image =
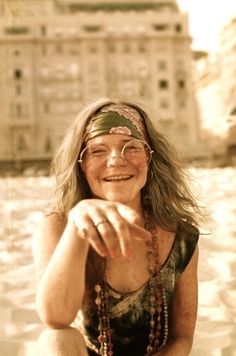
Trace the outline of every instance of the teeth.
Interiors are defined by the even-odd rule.
[[[123,180],[128,179],[132,176],[129,175],[125,175],[123,176],[119,176],[109,177],[104,180],[108,181]]]

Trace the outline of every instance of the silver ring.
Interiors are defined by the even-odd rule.
[[[109,223],[108,220],[102,220],[94,224],[94,225],[97,229],[100,224]]]

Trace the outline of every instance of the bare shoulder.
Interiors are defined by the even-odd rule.
[[[51,256],[54,251],[59,240],[65,228],[66,223],[65,219],[61,218],[59,214],[53,212],[52,214],[45,216],[40,222],[36,228],[33,235],[32,243],[32,247],[33,255],[37,271],[41,274],[48,262]]]
[[[36,228],[34,232],[34,238],[37,240],[44,240],[45,242],[52,243],[58,240],[63,232],[66,224],[66,221],[57,213],[53,213],[43,217],[43,218],[40,222]]]

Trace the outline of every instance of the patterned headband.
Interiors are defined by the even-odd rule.
[[[100,135],[109,134],[121,134],[130,136],[147,141],[147,135],[142,118],[138,111],[131,107],[127,105],[123,104],[112,104],[103,107],[90,121],[87,126],[85,132],[85,136],[84,140],[85,142],[92,138]]]

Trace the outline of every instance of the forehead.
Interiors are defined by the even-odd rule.
[[[114,134],[105,134],[107,135],[103,135],[97,136],[89,140],[88,139],[87,145],[97,144],[112,145],[120,144],[125,143],[129,141],[134,139],[134,137],[126,135]]]

